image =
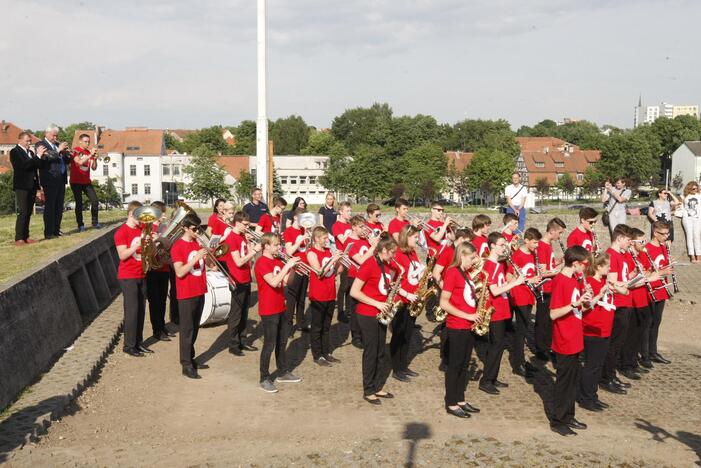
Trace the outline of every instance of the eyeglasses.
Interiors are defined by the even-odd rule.
[[[662,236],[668,236],[670,234],[669,231],[655,231],[655,234],[658,234]]]
[[[639,239],[637,240],[631,240],[631,243],[633,243],[641,245],[645,244],[645,239]]]

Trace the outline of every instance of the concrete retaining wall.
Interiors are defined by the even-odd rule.
[[[25,277],[10,284],[0,292],[0,408],[4,408],[27,386],[34,382],[40,374],[46,371],[63,349],[71,345],[86,324],[109,305],[121,291],[116,278],[118,259],[113,240],[115,226],[104,230],[99,237],[82,246],[77,247],[60,258],[34,270]]]

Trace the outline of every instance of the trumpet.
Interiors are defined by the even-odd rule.
[[[96,147],[93,147],[91,153],[91,159],[95,160],[100,161],[105,164],[109,163],[111,159],[110,156],[106,155],[104,156],[100,156],[98,152]]]
[[[361,227],[361,235],[365,238],[369,238],[375,235],[373,231],[367,224],[363,224]]]
[[[312,273],[318,276],[322,276],[322,271],[316,270],[312,266],[305,263],[300,261],[294,265],[294,270],[295,272],[304,276],[310,276]],[[289,261],[293,257],[282,251],[276,256],[285,262]]]
[[[349,255],[349,251],[353,244],[353,242],[349,242],[344,250],[343,254],[340,258],[341,264],[348,269],[352,268],[360,269],[361,265],[354,261]]]
[[[211,246],[211,239],[203,228],[198,228],[198,234],[196,238],[201,247],[207,250],[207,260],[210,265],[214,265],[226,278],[231,287],[236,288],[237,284],[226,268],[222,264],[218,259],[218,258],[227,254],[229,250],[228,244],[219,244],[213,248]]]

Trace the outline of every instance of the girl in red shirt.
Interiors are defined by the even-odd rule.
[[[210,238],[213,235],[222,235],[227,227],[227,224],[223,221],[224,211],[224,207],[226,200],[219,198],[214,201],[213,211],[208,220],[207,234]]]
[[[395,256],[395,260],[402,268],[404,273],[398,295],[400,305],[392,320],[392,336],[390,342],[390,354],[393,372],[391,377],[404,382],[408,382],[410,378],[418,376],[416,372],[408,368],[409,360],[409,346],[417,317],[409,317],[409,305],[417,300],[415,293],[418,287],[419,280],[426,268],[419,260],[416,250],[421,230],[413,226],[409,225],[402,228],[398,236],[398,250]]]
[[[242,211],[237,211],[232,218],[233,226],[224,241],[230,247],[225,259],[230,274],[236,283],[236,288],[231,290],[231,310],[228,318],[229,352],[237,356],[243,356],[243,351],[257,351],[256,347],[243,342],[247,325],[251,291],[251,262],[261,249],[260,245],[256,243],[249,243],[247,236],[250,223],[248,215]],[[263,217],[268,216],[264,213]]]
[[[286,308],[285,303],[284,285],[288,278],[290,272],[300,258],[293,256],[284,264],[279,258],[280,250],[280,241],[275,233],[266,233],[261,238],[262,255],[256,262],[254,269],[258,289],[259,304],[258,309],[263,329],[263,346],[260,357],[260,387],[264,392],[273,393],[278,391],[272,380],[269,370],[271,354],[275,351],[277,370],[276,382],[300,382],[302,379],[289,372],[286,356],[286,347],[291,327],[291,321],[285,317]]]
[[[311,330],[308,318],[305,311],[306,298],[309,281],[309,277],[300,273],[297,271],[293,271],[287,283],[286,293],[285,291],[288,316],[291,321],[296,315],[296,326],[302,331],[307,332]],[[305,232],[305,228],[300,226],[298,222],[300,215],[306,212],[304,208],[297,208],[293,214],[293,221],[291,226],[287,227],[283,233],[283,238],[287,255],[298,257],[300,262],[308,264],[307,257],[307,248],[311,241],[311,233]]]
[[[206,272],[204,260],[208,253],[207,249],[201,247],[197,239],[198,230],[201,223],[200,219],[194,214],[187,214],[182,222],[183,230],[182,237],[175,242],[171,249],[171,256],[176,277],[176,287],[180,320],[179,344],[180,352],[180,362],[182,366],[182,374],[190,378],[196,379],[201,378],[197,372],[198,365],[194,359],[195,354],[194,347],[204,306],[204,296],[207,291]]]
[[[379,240],[379,233],[368,238],[363,217],[359,215],[354,215],[350,221],[352,231],[347,243],[352,246],[348,250],[348,255],[357,265],[361,265],[374,256],[376,251],[376,247]],[[348,307],[352,345],[358,349],[362,349],[361,333],[358,323],[356,311],[357,301],[351,296],[349,296]],[[348,270],[348,281],[351,286],[358,273],[358,268],[352,266]]]
[[[447,413],[464,419],[469,417],[471,413],[480,411],[465,401],[465,390],[468,382],[467,371],[475,341],[474,336],[471,332],[472,326],[478,319],[476,312],[477,298],[475,291],[475,286],[467,273],[479,262],[479,258],[473,245],[468,242],[460,242],[456,247],[454,260],[446,270],[443,276],[443,284],[440,300],[440,306],[448,314],[446,319],[447,337],[447,369],[445,373],[445,405]]]
[[[351,295],[357,302],[356,312],[363,346],[362,366],[364,399],[371,404],[376,405],[382,404],[379,398],[393,398],[392,394],[382,390],[385,382],[380,369],[380,364],[385,358],[386,335],[387,327],[377,320],[377,315],[393,305],[386,303],[388,293],[391,289],[399,267],[392,266],[397,247],[396,242],[387,234],[383,233],[380,237],[377,247],[377,254],[362,265],[351,287]]]
[[[575,399],[581,371],[579,356],[584,347],[581,306],[591,303],[592,297],[589,291],[582,293],[577,276],[581,275],[589,261],[589,254],[586,249],[580,246],[574,246],[565,251],[565,265],[561,273],[554,278],[550,309],[550,316],[553,325],[552,340],[552,349],[555,354],[556,378],[554,392],[554,404],[550,416],[550,426],[552,431],[564,436],[576,434],[571,429],[586,429],[586,425],[575,419]]]
[[[323,367],[330,367],[332,362],[341,362],[331,355],[332,351],[329,337],[329,333],[335,305],[336,293],[335,281],[339,268],[339,261],[343,254],[342,250],[337,250],[332,254],[330,249],[326,247],[329,241],[329,232],[322,226],[316,226],[312,232],[313,245],[307,253],[308,262],[319,274],[311,273],[309,279],[309,290],[311,317],[312,322],[311,329],[311,345],[312,355],[315,363]]]
[[[140,357],[145,352],[153,352],[143,346],[143,326],[145,317],[146,283],[141,260],[141,236],[142,230],[138,220],[133,215],[135,210],[143,205],[137,201],[133,201],[128,204],[128,219],[114,234],[115,245],[120,261],[118,269],[118,280],[123,293],[124,321],[124,344],[123,351],[131,356]]]
[[[504,257],[510,248],[509,244],[500,232],[492,232],[488,237],[490,253],[484,264],[483,270],[486,274],[490,292],[489,301],[494,310],[492,314],[489,326],[488,345],[485,358],[483,374],[479,385],[479,389],[489,394],[499,394],[498,387],[507,387],[505,383],[499,381],[498,376],[505,343],[504,339],[507,325],[511,319],[511,312],[507,293],[515,287],[524,283],[525,278],[519,275],[507,282],[505,268],[500,259]]]

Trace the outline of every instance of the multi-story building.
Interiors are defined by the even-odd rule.
[[[638,104],[635,108],[634,119],[634,128],[642,124],[651,124],[661,117],[672,119],[678,116],[685,115],[689,115],[699,119],[699,105],[676,105],[664,102],[657,106],[643,106],[640,97]]]
[[[680,106],[675,105],[672,109],[672,118],[683,115],[688,115],[697,118],[699,117],[699,105],[678,105]]]

